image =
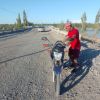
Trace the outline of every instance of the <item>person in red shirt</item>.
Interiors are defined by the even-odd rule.
[[[79,38],[79,33],[78,29],[77,29],[73,27],[71,22],[67,22],[65,25],[65,29],[66,29],[68,33],[67,34],[65,37],[65,39],[63,41],[65,45],[69,46],[68,54],[70,59],[71,59],[72,65],[71,63],[71,67],[75,67],[74,68],[73,72],[74,71],[79,67],[78,61],[77,61],[79,57],[80,51],[81,46]]]

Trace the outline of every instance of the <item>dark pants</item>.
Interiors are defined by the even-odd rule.
[[[77,59],[79,58],[80,50],[76,49],[69,48],[69,50],[68,54],[72,63],[72,65],[76,67],[78,64]]]
[[[69,50],[68,54],[70,58],[77,59],[79,58],[80,50],[76,49],[69,48]]]

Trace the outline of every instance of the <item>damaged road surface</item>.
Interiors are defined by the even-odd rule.
[[[100,54],[100,50],[88,49],[83,46],[81,56],[84,57],[80,60],[84,61],[83,66],[83,70],[82,70],[75,74],[71,74],[70,72],[65,71],[62,73],[61,84],[61,95],[58,97],[56,97],[54,88],[54,84],[52,81],[52,66],[53,66],[50,58],[48,50],[42,46],[43,42],[41,39],[42,36],[47,36],[52,42],[56,41],[57,38],[53,37],[54,33],[53,31],[47,32],[39,32],[35,29],[32,30],[24,34],[17,35],[13,37],[2,40],[0,40],[0,100],[95,100],[99,100],[100,96],[100,66],[98,69],[99,64]],[[90,50],[93,55],[95,52],[95,55],[89,58]],[[85,55],[85,51],[86,52],[86,55]],[[87,57],[87,56],[88,54],[88,59]]]

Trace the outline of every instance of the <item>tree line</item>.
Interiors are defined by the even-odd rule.
[[[80,19],[81,19],[81,22],[79,23],[73,23],[73,26],[77,27],[80,31],[81,30],[82,35],[87,35],[86,31],[88,27],[89,28],[96,30],[95,31],[94,35],[96,38],[96,36],[99,32],[97,31],[100,31],[100,9],[99,9],[95,17],[95,19],[94,23],[88,23],[87,20],[86,12],[83,13]],[[53,26],[57,27],[61,30],[64,30],[64,24],[65,26],[66,21],[65,23],[63,22],[62,22],[58,24],[53,24]]]
[[[27,18],[27,15],[24,9],[23,14],[23,22],[21,19],[20,12],[18,15],[16,19],[16,20],[15,24],[0,24],[0,31],[7,31],[12,30],[16,30],[24,28],[28,28],[26,27],[34,24],[30,22],[29,22]]]
[[[81,22],[79,23],[73,23],[73,27],[74,26],[80,29],[82,33],[84,33],[85,36],[86,34],[86,32],[87,28],[91,28],[95,30],[95,32],[94,36],[97,34],[100,29],[100,9],[99,9],[95,17],[95,22],[93,23],[87,23],[87,17],[86,12],[83,13],[80,19],[81,19]],[[33,23],[28,21],[27,15],[24,9],[23,12],[23,20],[21,20],[20,12],[18,15],[16,19],[16,23],[14,24],[0,24],[0,31],[7,30],[14,30],[23,28],[27,28],[27,26],[32,26],[36,25],[41,26],[41,24],[37,24],[33,24]],[[64,30],[64,28],[65,22],[60,22],[62,23],[52,24],[42,24],[43,25],[52,25],[59,28],[60,30]]]

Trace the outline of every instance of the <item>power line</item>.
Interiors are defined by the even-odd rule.
[[[3,7],[0,7],[0,10],[13,14],[17,14],[15,11],[9,10]]]

